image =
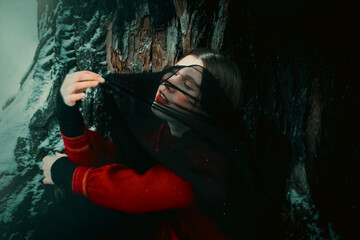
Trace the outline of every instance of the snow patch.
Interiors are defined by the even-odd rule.
[[[74,38],[75,40],[74,36],[71,36],[70,39],[63,39],[62,42],[62,47],[66,48],[70,46],[70,45],[74,43]]]
[[[96,49],[93,49],[92,46],[93,46],[95,41],[101,36],[102,30],[99,28],[97,28],[96,31],[93,36],[90,40],[89,42],[85,43],[83,48],[85,48],[86,50],[86,48],[91,50],[92,51],[96,51]]]
[[[293,207],[294,206],[298,211],[302,206],[305,210],[309,210],[311,209],[308,202],[307,201],[306,202],[307,198],[305,195],[301,195],[297,193],[295,189],[291,189],[288,194],[290,201]]]
[[[86,27],[86,29],[88,29],[92,26],[93,26],[95,21],[99,19],[99,11],[95,11],[97,12],[95,13],[90,21],[83,21],[83,22]]]
[[[19,137],[26,138],[29,132],[28,125],[32,116],[33,116],[36,110],[47,106],[46,100],[53,83],[55,75],[41,69],[37,63],[35,72],[37,72],[37,77],[42,75],[42,79],[35,79],[34,73],[30,74],[17,94],[12,104],[0,113],[0,136],[2,136],[0,139],[0,173],[7,172],[13,172],[17,166],[15,159],[14,151]],[[40,66],[53,57],[53,53],[39,62]]]

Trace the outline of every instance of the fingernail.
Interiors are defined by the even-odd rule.
[[[103,78],[99,79],[103,82],[105,82],[105,79]]]

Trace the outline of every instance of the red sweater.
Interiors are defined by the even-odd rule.
[[[155,165],[143,174],[137,172],[122,164],[114,164],[115,148],[111,142],[107,142],[97,133],[86,128],[84,134],[78,137],[70,138],[62,135],[64,142],[66,153],[70,160],[80,166],[76,168],[73,174],[72,188],[75,193],[82,194],[88,197],[94,203],[108,208],[132,214],[139,214],[172,209],[175,209],[178,220],[178,226],[175,230],[174,224],[169,220],[164,223],[159,229],[153,239],[168,239],[168,235],[172,239],[226,239],[214,223],[203,215],[197,205],[192,186],[186,181],[161,164]]]

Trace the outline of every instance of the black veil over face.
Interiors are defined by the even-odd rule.
[[[247,149],[247,143],[240,118],[214,76],[204,68],[197,65],[192,66],[177,66],[171,67],[161,72],[153,73],[127,74],[110,74],[105,77],[105,83],[101,85],[104,102],[105,114],[111,137],[118,151],[118,161],[128,165],[140,172],[144,172],[156,164],[162,164],[187,181],[192,185],[199,204],[204,213],[214,221],[226,235],[236,238],[243,236],[251,236],[256,239],[254,226],[260,222],[258,200],[254,192],[249,167],[249,155]],[[172,92],[186,96],[188,100],[187,105],[182,104],[169,100],[169,105],[155,100],[160,85]],[[180,137],[173,136],[166,121],[175,122],[187,129]],[[187,81],[192,81],[192,89],[188,89]],[[157,116],[166,116],[161,119]],[[177,82],[173,81],[177,77]]]

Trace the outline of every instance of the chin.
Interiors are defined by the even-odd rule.
[[[160,119],[167,120],[174,120],[171,117],[164,113],[153,107],[155,105],[161,105],[155,101],[154,101],[152,105],[151,109],[155,116],[159,117]]]

